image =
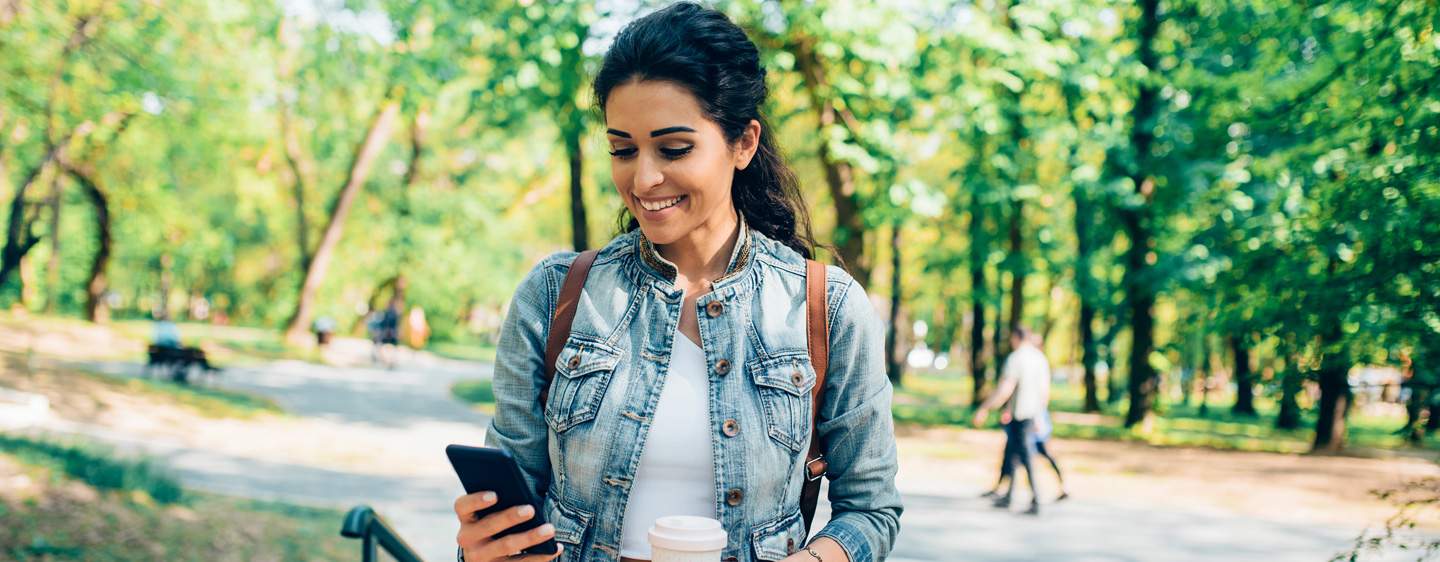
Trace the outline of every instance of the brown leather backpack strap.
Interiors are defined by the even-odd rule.
[[[576,310],[590,267],[598,254],[598,250],[589,250],[579,254],[573,262],[564,279],[561,291],[550,327],[545,351],[544,380],[540,395],[542,409],[548,398],[548,392],[554,378],[560,353],[569,337]]]
[[[816,377],[812,393],[812,434],[805,464],[805,482],[802,489],[800,505],[805,527],[808,534],[817,506],[820,487],[820,479],[824,476],[827,466],[823,456],[824,450],[818,428],[825,394],[825,385],[829,354],[828,307],[826,287],[826,267],[817,261],[807,260],[806,278],[807,334],[809,353]]]

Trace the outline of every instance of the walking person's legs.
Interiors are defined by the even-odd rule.
[[[1034,436],[1034,420],[1016,420],[1008,428],[1010,437],[1007,449],[1007,455],[1010,465],[1010,491],[996,504],[1003,507],[1009,507],[1014,490],[1018,487],[1018,471],[1022,466],[1026,471],[1032,492],[1032,507],[1025,513],[1034,514],[1039,514],[1039,503],[1036,482],[1032,460],[1036,452]]]
[[[982,495],[983,499],[998,500],[1009,495],[1008,489],[1003,495],[1000,491],[1012,471],[1012,465],[1009,453],[1011,438],[1011,424],[1007,422],[1004,426],[1006,438],[1006,443],[1005,447],[1002,451],[1002,462],[996,484],[991,490]],[[1013,478],[1009,481],[1013,482]]]
[[[1018,482],[1018,470],[1024,466],[1030,481],[1033,494],[1035,482],[1031,462],[1034,452],[1034,441],[1031,437],[1034,425],[1032,420],[1017,420],[1005,426],[1007,437],[1006,456],[1005,463],[1008,468],[1001,476],[1010,478],[1010,489],[996,501],[997,507],[1008,507]]]
[[[1040,455],[1047,459],[1054,470],[1056,474],[1060,489],[1055,501],[1061,501],[1069,498],[1064,486],[1063,476],[1056,460],[1048,451],[1046,447],[1046,441],[1042,441],[1036,440],[1036,452]]]

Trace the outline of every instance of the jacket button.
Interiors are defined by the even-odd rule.
[[[731,419],[725,421],[722,425],[722,431],[726,436],[731,437],[738,435],[739,431],[739,424],[735,420]]]
[[[722,315],[724,308],[724,304],[717,300],[715,301],[711,301],[706,307],[707,315],[713,318]]]
[[[793,538],[787,538],[787,554],[795,554],[795,542]]]
[[[717,362],[715,369],[718,374],[723,376],[729,373],[731,368],[731,363],[726,359],[722,359]]]
[[[738,506],[743,502],[743,492],[739,489],[732,489],[727,493],[726,498],[727,504],[733,507]]]
[[[792,382],[798,387],[803,386],[804,378],[803,373],[796,371],[792,376]]]
[[[581,365],[581,361],[578,355],[573,357],[569,360],[567,364],[570,369],[576,369]]]

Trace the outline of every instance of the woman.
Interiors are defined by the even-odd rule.
[[[456,500],[462,559],[589,562],[648,559],[647,529],[661,515],[700,515],[720,520],[728,533],[725,561],[862,562],[885,559],[893,544],[902,507],[894,483],[897,461],[890,410],[891,387],[884,373],[883,327],[862,288],[839,268],[828,267],[829,365],[817,429],[826,455],[833,515],[809,540],[798,506],[812,430],[810,392],[817,380],[806,349],[805,260],[815,245],[793,172],[783,162],[760,113],[767,91],[757,49],[741,29],[719,12],[682,2],[640,19],[623,29],[606,55],[594,85],[595,100],[606,121],[614,182],[625,207],[620,218],[628,230],[601,250],[591,266],[552,386],[542,389],[545,347],[561,284],[576,254],[564,253],[545,259],[521,282],[503,326],[494,377],[497,406],[486,444],[511,452],[544,502],[546,524],[531,532],[495,537],[533,514],[526,506],[476,519],[475,512],[494,503],[493,495],[473,494]],[[553,537],[562,547],[557,555],[511,555]]]

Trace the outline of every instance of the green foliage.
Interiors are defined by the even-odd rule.
[[[492,381],[488,379],[478,379],[472,380],[458,381],[451,386],[450,391],[452,395],[486,412],[493,413],[495,402],[495,397],[492,386]]]
[[[50,438],[32,438],[14,435],[0,435],[0,453],[12,456],[23,463],[50,468],[56,480],[64,475],[81,481],[100,490],[143,492],[156,501],[167,504],[183,502],[184,492],[175,477],[167,473],[147,457],[116,458],[112,447],[76,438],[61,441]]]
[[[1166,0],[1158,5],[1156,27],[1142,34],[1143,4],[1098,0],[1011,0],[987,3],[725,0],[712,3],[746,28],[761,48],[773,96],[766,110],[813,206],[819,238],[854,253],[852,267],[873,294],[899,295],[907,322],[926,321],[928,348],[962,357],[977,302],[992,342],[999,324],[1022,321],[1065,343],[1091,328],[1103,364],[1122,372],[1131,305],[1156,296],[1153,364],[1214,373],[1229,370],[1225,341],[1256,349],[1256,359],[1311,379],[1359,363],[1398,364],[1407,350],[1419,381],[1431,380],[1440,349],[1440,230],[1437,6],[1427,1]],[[317,315],[333,316],[344,334],[362,333],[361,314],[394,294],[395,279],[405,278],[407,304],[423,308],[437,340],[475,346],[491,340],[519,278],[544,255],[570,247],[569,158],[579,151],[592,246],[612,234],[607,217],[620,207],[608,184],[603,146],[587,87],[609,37],[652,2],[383,0],[318,4],[313,12],[260,0],[154,2],[68,0],[59,4],[28,2],[0,26],[0,194],[4,202],[40,163],[51,139],[74,133],[68,149],[97,166],[109,192],[116,244],[108,275],[117,318],[143,318],[163,309],[193,319],[277,328],[294,308],[304,264],[348,174],[354,150],[380,106],[399,100],[403,115],[357,199],[317,302]],[[30,252],[29,268],[0,285],[0,303],[79,314],[96,249],[93,205],[65,177],[43,169],[21,207],[44,241]],[[890,287],[888,230],[900,228],[902,281]],[[1016,277],[1024,310],[1018,319],[1001,310]],[[1097,313],[1091,327],[1074,321],[1080,300]]]

